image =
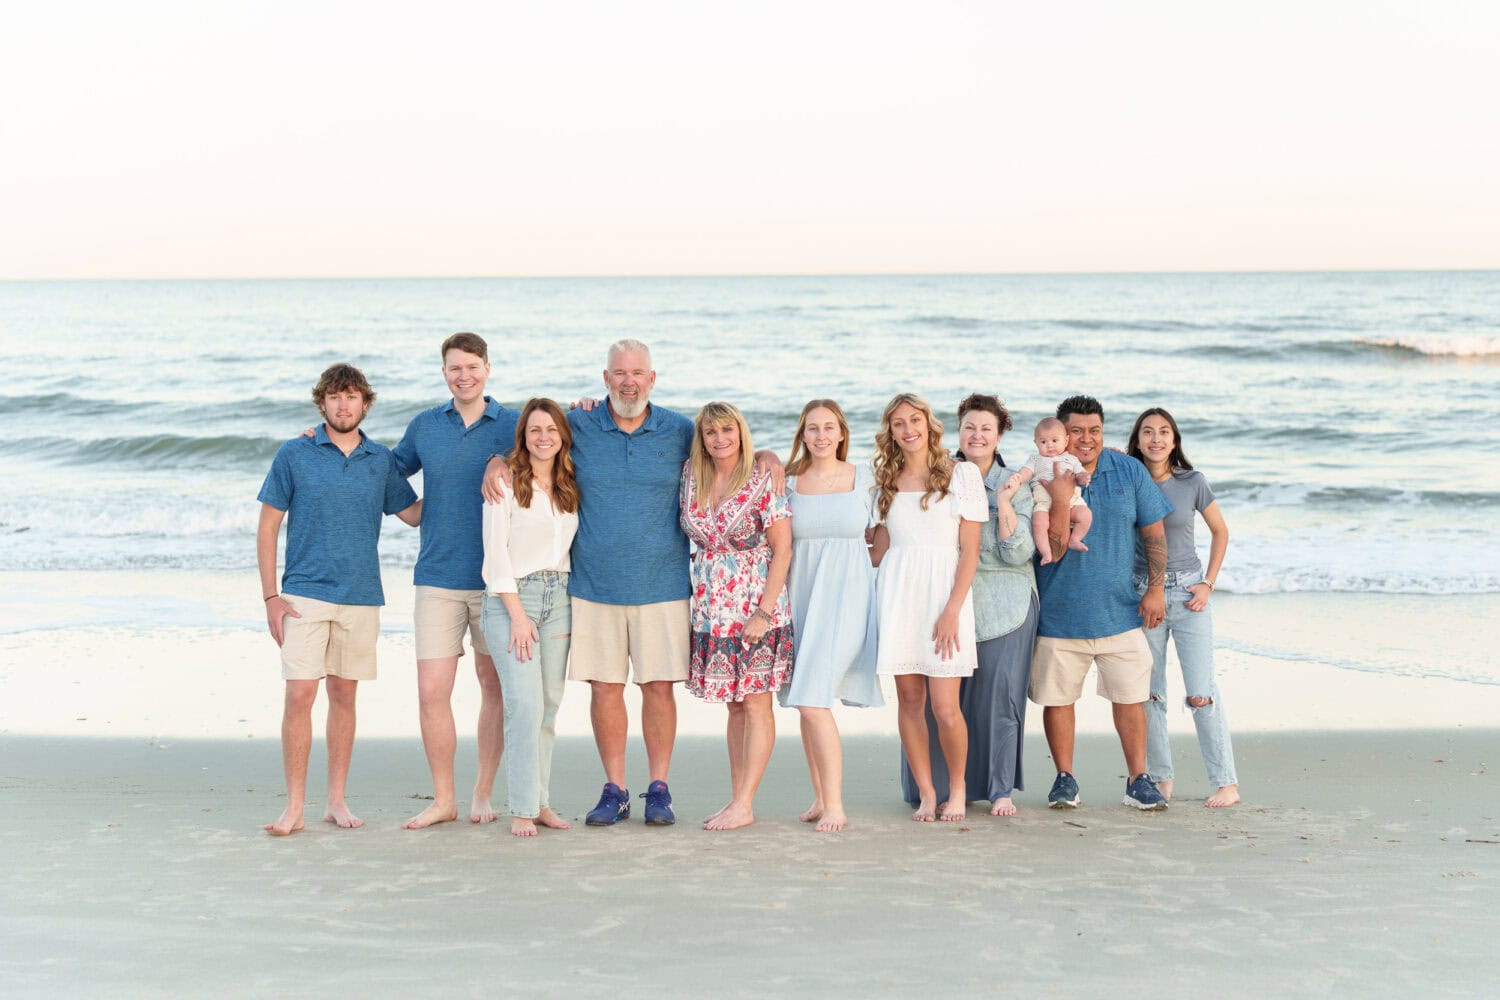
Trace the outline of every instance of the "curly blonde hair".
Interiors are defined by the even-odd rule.
[[[953,473],[953,463],[942,445],[942,425],[927,402],[914,393],[900,393],[891,399],[883,411],[879,430],[876,435],[876,453],[873,463],[874,476],[878,492],[877,507],[881,520],[886,519],[897,490],[897,481],[905,467],[905,456],[890,429],[890,421],[895,410],[902,405],[910,406],[924,415],[928,428],[927,450],[929,467],[925,491],[920,500],[921,509],[925,511],[934,495],[941,499],[947,496]]]

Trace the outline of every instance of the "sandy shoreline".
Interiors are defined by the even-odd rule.
[[[0,973],[8,995],[314,994],[336,983],[360,995],[561,991],[585,995],[640,991],[655,982],[663,995],[910,994],[945,979],[968,989],[1000,981],[1046,994],[1142,996],[1197,988],[1212,968],[1218,995],[1483,995],[1491,981],[1494,914],[1500,902],[1500,797],[1492,765],[1500,730],[1245,734],[1238,743],[1248,802],[1225,812],[1180,799],[1166,814],[1143,815],[1116,805],[1123,782],[1118,752],[1109,737],[1083,736],[1077,765],[1086,805],[1073,813],[1039,809],[1050,768],[1037,735],[1028,740],[1030,783],[1018,818],[916,827],[897,799],[892,742],[867,736],[849,741],[849,808],[854,824],[844,836],[819,836],[794,819],[807,793],[796,741],[779,744],[752,829],[714,836],[684,821],[672,828],[577,829],[521,843],[494,826],[457,823],[419,833],[398,828],[428,784],[416,741],[364,739],[357,748],[351,801],[369,824],[356,832],[315,824],[294,838],[271,839],[258,826],[281,809],[277,742],[270,739],[197,742],[0,736],[0,807],[5,811]],[[717,807],[727,776],[720,741],[693,737],[679,742],[673,785],[684,820]],[[588,739],[560,742],[554,799],[573,818],[592,806],[598,766]]]

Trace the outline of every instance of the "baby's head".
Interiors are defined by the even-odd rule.
[[[1044,419],[1037,424],[1034,435],[1034,439],[1038,454],[1047,457],[1059,456],[1067,451],[1068,435],[1065,425],[1058,419],[1049,417]]]

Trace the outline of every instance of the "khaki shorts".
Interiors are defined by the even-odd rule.
[[[1116,635],[1093,639],[1070,639],[1038,637],[1034,651],[1029,696],[1032,701],[1043,706],[1071,705],[1081,697],[1085,678],[1091,664],[1097,665],[1096,691],[1098,695],[1118,704],[1144,703],[1149,697],[1152,666],[1152,655],[1143,630],[1136,628]]]
[[[476,655],[489,655],[481,626],[484,590],[461,590],[418,585],[415,589],[414,618],[416,657],[418,661],[463,656],[463,635],[468,631]]]
[[[571,606],[573,637],[568,677],[574,680],[623,684],[630,680],[637,684],[662,681],[681,682],[688,678],[690,605],[687,599],[641,605],[615,605],[596,603],[573,597]]]
[[[1033,480],[1031,487],[1034,507],[1035,510],[1050,511],[1052,506],[1052,500],[1051,495],[1043,482],[1039,480]],[[1070,507],[1086,506],[1080,489],[1076,487],[1070,501]]]
[[[329,675],[353,681],[376,679],[376,644],[379,632],[379,606],[341,605],[286,593],[283,598],[301,617],[286,616],[283,620],[283,643],[281,647],[282,677],[286,680],[317,680]]]

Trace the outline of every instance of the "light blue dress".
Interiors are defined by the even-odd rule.
[[[878,707],[884,703],[875,674],[876,656],[875,572],[871,565],[864,533],[869,524],[873,481],[867,469],[860,468],[852,492],[812,495],[796,493],[796,477],[788,478],[786,496],[792,511],[793,551],[788,581],[792,611],[795,664],[790,683],[779,693],[783,707],[832,707],[837,700],[851,706]]]

